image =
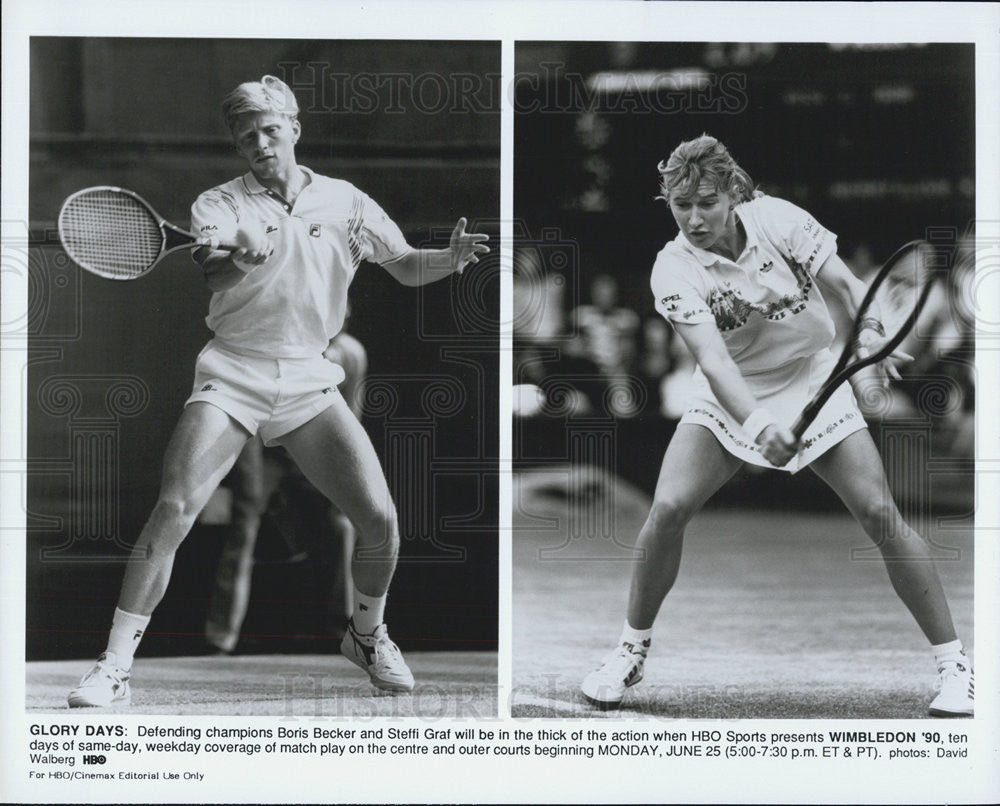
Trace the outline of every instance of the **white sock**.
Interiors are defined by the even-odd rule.
[[[353,607],[352,620],[356,631],[361,634],[372,634],[383,621],[387,594],[376,597],[366,595],[362,593],[355,587],[353,593]]]
[[[954,662],[967,664],[968,660],[963,647],[961,640],[955,639],[954,641],[939,645],[932,645],[931,648],[936,662],[939,667],[945,662]]]
[[[644,655],[648,650],[651,643],[652,628],[642,629],[643,630],[632,628],[626,619],[624,624],[620,639],[620,643],[627,643],[633,645],[634,649]]]
[[[134,614],[116,608],[108,641],[107,652],[115,655],[115,662],[118,667],[126,670],[130,669],[134,658],[134,654],[137,648],[151,617]]]

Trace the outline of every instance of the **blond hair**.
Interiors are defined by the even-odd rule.
[[[724,145],[714,137],[704,134],[699,137],[682,143],[676,147],[667,160],[659,162],[657,168],[660,175],[660,193],[656,198],[669,202],[671,192],[678,190],[683,196],[692,193],[705,181],[711,182],[716,189],[727,192],[738,202],[748,201],[763,194],[756,190],[750,176],[738,165]]]
[[[239,85],[225,97],[222,103],[222,112],[227,126],[231,131],[238,116],[247,113],[273,112],[282,114],[294,121],[297,117],[299,108],[293,92],[284,82],[272,75],[265,75],[258,81],[246,82]]]

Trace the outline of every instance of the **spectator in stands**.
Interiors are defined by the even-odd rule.
[[[639,318],[635,311],[618,305],[618,281],[609,274],[601,273],[593,279],[590,286],[591,304],[582,305],[574,310],[571,317],[576,335],[571,352],[593,365],[601,381],[600,387],[602,396],[607,384],[627,377],[634,368],[637,352],[636,339],[639,326]],[[609,409],[615,416],[632,417],[637,413],[634,402],[611,395],[607,401],[601,400],[598,410]]]

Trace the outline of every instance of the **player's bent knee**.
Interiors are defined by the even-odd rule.
[[[188,500],[179,498],[166,497],[158,499],[149,521],[158,527],[153,533],[162,536],[168,543],[172,537],[178,544],[192,527],[200,511],[200,507]]]
[[[898,536],[907,529],[893,501],[887,496],[875,496],[865,502],[859,513],[859,522],[869,537],[876,541],[888,539]]]
[[[394,508],[382,510],[375,510],[355,523],[357,531],[357,541],[359,545],[372,546],[377,545],[390,548],[394,551],[398,550],[400,540],[397,514]]]
[[[681,533],[693,514],[693,509],[678,502],[666,500],[655,500],[651,508],[646,524],[646,528],[652,530],[656,535],[667,537],[675,536]]]

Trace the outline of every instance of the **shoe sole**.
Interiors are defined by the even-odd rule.
[[[68,700],[68,704],[70,708],[96,708],[109,707],[119,705],[130,705],[131,693],[124,697],[114,700],[107,704],[97,704],[86,701],[82,701],[78,698],[74,698],[71,694]]]
[[[600,710],[614,710],[620,708],[625,697],[616,701],[601,700],[591,696],[586,693],[581,691],[582,694],[586,701]]]
[[[369,676],[371,684],[382,691],[401,694],[412,692],[414,686],[410,685],[388,682]]]
[[[603,700],[590,695],[581,686],[581,693],[586,700],[591,704],[602,710],[611,710],[620,708],[624,700],[624,691],[621,698],[614,700]],[[642,673],[625,685],[625,691],[638,683],[644,678]]]

